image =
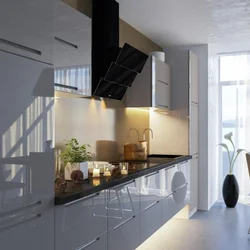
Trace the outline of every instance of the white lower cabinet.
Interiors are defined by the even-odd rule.
[[[161,202],[162,201],[158,200],[156,201],[147,207],[143,209],[140,213],[140,242],[142,243],[154,233],[162,226],[162,222],[161,211],[162,210],[161,206]]]
[[[171,168],[165,169],[165,180],[164,193],[164,197],[162,200],[162,220],[163,224],[164,224],[174,216],[190,202],[189,181],[189,161],[176,165]]]
[[[107,205],[108,213],[107,211],[108,217],[108,229],[112,229],[117,226],[119,225],[139,212],[140,204],[140,182],[141,184],[140,178],[136,179],[128,182],[114,187],[107,190]]]
[[[92,248],[101,244],[100,241],[105,247],[107,241],[107,237],[99,235],[104,235],[107,231],[107,220],[106,197],[106,190],[99,193],[94,194],[61,206],[58,206],[56,209],[55,223],[56,231],[56,250],[70,250],[93,249],[98,249],[98,248]],[[106,248],[99,248],[104,249]]]
[[[32,250],[54,250],[54,208],[52,207],[40,211],[38,210],[28,210],[22,213],[10,214],[0,218],[0,241],[1,249],[8,250],[15,250],[19,249]]]
[[[140,241],[140,236],[139,231],[140,233],[139,218],[139,214],[135,214],[118,225],[116,226],[108,232],[108,250],[133,250],[137,248],[138,245],[139,247]]]

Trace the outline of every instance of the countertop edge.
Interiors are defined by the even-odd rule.
[[[70,196],[60,197],[55,197],[54,203],[56,206],[60,205],[64,205],[71,202],[84,198],[91,195],[102,191],[125,183],[135,179],[149,174],[172,166],[185,161],[192,159],[192,156],[186,156],[180,157],[170,162],[162,163],[160,163],[155,166],[132,174],[124,177],[122,178],[118,178],[104,185],[97,186],[90,189],[80,191],[69,195]]]

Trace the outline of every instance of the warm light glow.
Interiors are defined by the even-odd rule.
[[[140,107],[142,108],[125,108],[128,110],[136,110],[145,112],[149,112],[150,111],[149,108],[145,107],[146,108]]]

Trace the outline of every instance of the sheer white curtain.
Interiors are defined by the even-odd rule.
[[[250,55],[249,51],[244,53],[239,53],[224,55],[220,55],[220,72],[219,77],[220,99],[220,123],[219,128],[220,132],[220,141],[228,143],[224,138],[224,135],[229,132],[233,132],[233,139],[237,148],[243,148],[250,152]],[[239,183],[240,191],[240,202],[250,202],[250,181],[246,163],[245,151],[238,158],[235,165],[234,172]],[[222,199],[221,189],[225,176],[228,172],[228,159],[225,151],[219,148],[221,157],[219,167],[219,198]],[[232,146],[231,148],[231,154],[232,152]]]
[[[75,87],[77,87],[80,92],[85,93],[85,91],[87,95],[88,90],[91,89],[91,66],[87,65],[88,66],[80,66],[70,67],[60,68],[56,68],[54,72],[54,78],[55,83],[59,83],[65,85]],[[59,87],[58,90],[62,90]]]

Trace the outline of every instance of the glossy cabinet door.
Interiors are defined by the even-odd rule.
[[[135,214],[139,212],[140,208],[140,189],[141,179],[139,178],[129,182],[116,186],[107,190],[108,217],[108,229],[113,229],[128,219],[133,217]]]
[[[106,190],[99,193],[94,194],[61,206],[57,206],[55,212],[55,228],[56,236],[55,234],[56,243],[55,241],[56,250],[69,250],[88,249],[89,246],[94,247],[94,243],[99,244],[99,237],[107,232],[107,217],[106,194]],[[105,246],[107,242],[107,238],[104,236],[100,239],[104,246]]]
[[[26,209],[24,214],[13,217],[10,215],[4,217],[0,216],[0,235],[1,249],[11,250],[22,249],[50,250],[54,250],[54,211],[53,207],[51,207],[40,211],[38,210]]]
[[[165,169],[165,194],[163,199],[162,200],[162,220],[163,224],[164,224],[180,211],[183,208],[187,205],[189,201],[188,192],[188,185],[187,181],[188,177],[186,167],[188,167],[188,162],[184,163],[183,162],[181,166],[176,165],[170,168]]]
[[[139,239],[140,235],[139,230],[140,230],[139,219],[139,214],[135,214],[116,226],[108,232],[108,250],[133,250],[137,248],[140,244],[140,240]]]
[[[141,184],[140,195],[141,193],[140,202],[140,210],[142,210],[142,211],[149,207],[157,201],[162,198],[162,191],[160,185],[160,176],[159,171],[156,171],[145,176],[141,177]]]
[[[140,243],[142,243],[154,233],[162,226],[162,207],[161,200],[156,200],[156,201],[147,207],[143,209],[140,213]]]
[[[53,28],[54,6],[54,2],[50,0],[21,0],[23,1],[15,0],[1,0],[0,17],[0,23],[2,24],[0,27],[0,49],[41,61],[51,63],[51,51],[53,40]]]
[[[166,108],[170,109],[170,100],[171,96],[170,83],[170,66],[165,63],[159,60],[154,57],[152,57],[152,76],[153,84],[152,88],[153,100],[152,100],[155,107],[162,108]]]
[[[10,212],[14,209],[21,209],[31,205],[36,207],[36,203],[42,203],[42,207],[46,203],[52,203],[54,196],[54,153],[44,153],[45,141],[53,139],[53,107],[54,103],[53,98],[54,94],[53,85],[53,71],[51,67],[45,64],[4,52],[0,52],[0,83],[1,87],[0,98],[0,114],[1,118],[0,127],[0,163],[0,213]]]
[[[189,151],[190,155],[192,155],[197,154],[199,149],[198,148],[198,133],[199,129],[198,120],[198,106],[194,104],[191,104],[189,108],[190,115],[189,122]]]
[[[199,77],[199,63],[198,58],[195,54],[190,51],[189,52],[189,81],[190,89],[189,93],[190,99],[190,104],[194,104],[198,105],[198,93],[199,87],[198,89]]]
[[[91,96],[91,43],[92,45],[91,36],[91,19],[62,1],[60,0],[56,0],[55,11],[56,12],[55,25],[54,45],[53,52],[53,63],[55,67],[55,90],[62,92],[84,95],[85,96]]]
[[[193,156],[192,160],[190,160],[190,212],[191,212],[197,209],[198,205],[198,160],[199,162],[198,154]]]

